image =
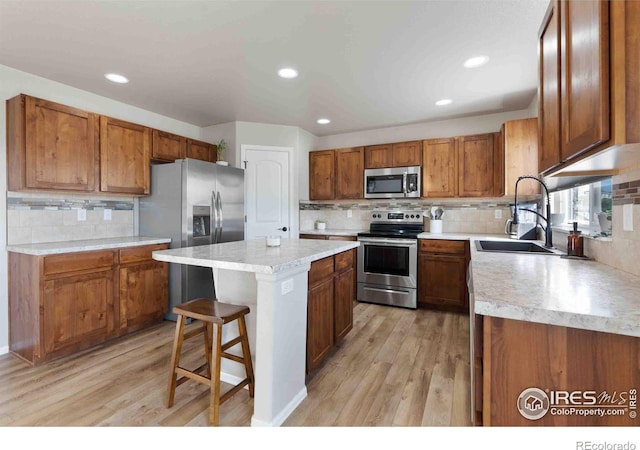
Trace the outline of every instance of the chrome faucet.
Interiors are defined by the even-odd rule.
[[[518,177],[515,187],[514,210],[512,224],[518,224],[518,210],[524,210],[532,212],[542,218],[545,222],[545,226],[542,227],[545,234],[545,247],[549,248],[553,247],[552,239],[551,218],[550,195],[546,183],[541,179],[537,177],[529,175]],[[517,193],[518,183],[524,179],[531,179],[536,181],[542,185],[545,191],[547,199],[546,206],[546,217],[536,211],[525,208],[518,208],[517,197]]]

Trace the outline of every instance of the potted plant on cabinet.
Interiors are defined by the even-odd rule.
[[[230,164],[226,161],[224,161],[224,152],[226,148],[226,142],[222,139],[221,138],[217,145],[217,158],[216,163],[218,164],[226,166]]]

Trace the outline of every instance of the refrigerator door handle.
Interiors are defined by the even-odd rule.
[[[219,233],[216,242],[220,242],[222,238],[222,233],[224,224],[222,206],[222,202],[220,194],[218,190],[217,197],[217,206],[219,222]]]
[[[218,218],[218,214],[216,204],[216,192],[212,190],[211,197],[211,202],[210,206],[211,210],[211,215],[213,218],[213,222],[210,228],[211,243],[213,244],[217,243]]]

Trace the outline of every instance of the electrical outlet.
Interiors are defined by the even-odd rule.
[[[80,221],[87,221],[86,210],[82,209],[78,209],[77,212],[77,220]]]
[[[500,209],[496,209],[494,212],[494,218],[497,219],[502,219],[502,210]]]
[[[284,295],[292,291],[293,289],[293,279],[291,278],[282,282],[281,287],[281,294]]]
[[[111,221],[112,219],[112,210],[110,209],[104,209],[103,215],[103,219],[106,221]]]
[[[353,214],[352,215],[352,210],[347,210],[347,218],[352,218]]]

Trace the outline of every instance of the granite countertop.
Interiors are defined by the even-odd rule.
[[[86,251],[99,250],[121,248],[126,247],[148,245],[170,243],[171,238],[158,238],[138,236],[130,237],[108,238],[100,239],[69,241],[31,244],[10,245],[6,247],[7,252],[12,252],[33,255],[46,255]]]
[[[153,251],[153,258],[160,261],[258,273],[277,273],[355,248],[361,245],[356,241],[343,241],[300,239],[282,239],[279,247],[267,247],[264,239],[249,240],[210,245],[158,251]]]
[[[637,300],[640,289],[640,278],[630,274],[595,261],[566,259],[556,255],[536,254],[523,254],[477,251],[471,238],[471,270],[473,297],[472,312],[488,316],[526,321],[640,337],[640,305]]]
[[[341,229],[327,229],[323,230],[313,229],[306,230],[300,230],[299,234],[327,235],[346,236],[357,236],[358,232],[369,231],[367,230],[363,230]]]
[[[640,337],[640,304],[637,299],[640,291],[640,278],[628,273],[594,261],[560,258],[562,252],[556,249],[556,254],[527,254],[478,251],[475,244],[476,240],[512,240],[502,234],[450,233],[435,234],[426,232],[419,235],[419,239],[469,240],[471,255],[470,273],[473,296],[472,313],[495,317],[527,321],[618,334]],[[531,241],[542,245],[543,241]]]

